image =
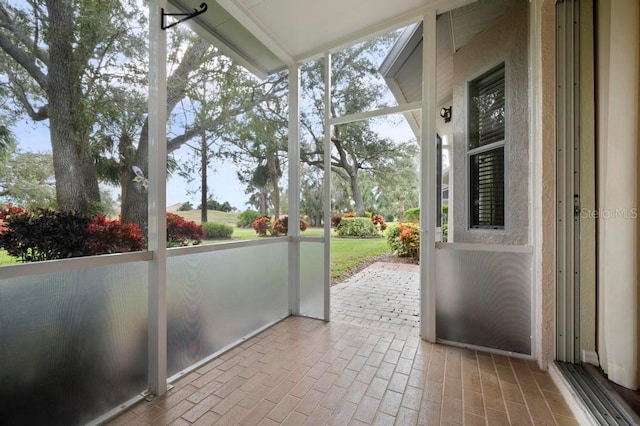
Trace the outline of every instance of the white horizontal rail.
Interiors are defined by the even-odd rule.
[[[250,247],[255,246],[276,244],[290,241],[288,237],[270,237],[266,238],[259,238],[252,240],[238,241],[222,242],[214,244],[201,245],[182,247],[171,248],[167,250],[167,257],[174,257],[219,251],[228,250],[244,247]]]
[[[324,237],[315,237],[301,236],[299,237],[298,237],[297,241],[303,242],[318,243],[324,243],[325,241]]]
[[[387,115],[410,112],[421,109],[422,105],[421,101],[414,102],[391,107],[387,107],[371,111],[331,118],[329,121],[329,125],[336,125],[349,123]]]
[[[71,270],[94,268],[111,265],[144,261],[149,261],[153,259],[153,252],[149,251],[141,251],[137,252],[120,253],[55,260],[8,265],[0,267],[0,279],[5,279],[46,274]]]
[[[533,254],[533,246],[526,245],[514,245],[492,244],[461,243],[452,243],[436,242],[436,249],[446,250],[475,251],[497,252],[526,253]]]

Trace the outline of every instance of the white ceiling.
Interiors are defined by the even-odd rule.
[[[203,1],[209,5],[208,11],[192,22],[194,29],[204,37],[211,39],[214,44],[236,59],[240,58],[242,63],[255,73],[263,76],[279,69],[314,58],[326,51],[352,44],[374,35],[418,21],[427,9],[433,9],[440,13],[471,3],[476,0],[169,0],[172,5],[184,11],[198,9]]]

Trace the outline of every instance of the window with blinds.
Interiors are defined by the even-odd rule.
[[[488,228],[499,229],[504,228],[505,218],[505,166],[504,162],[505,130],[505,68],[502,64],[469,83],[469,103],[468,144],[470,188],[470,228]]]

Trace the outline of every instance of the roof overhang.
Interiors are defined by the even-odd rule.
[[[420,21],[425,12],[433,9],[439,14],[472,3],[477,0],[404,0],[400,1],[380,0],[208,0],[168,0],[172,7],[181,12],[187,12],[199,9],[202,2],[207,3],[207,11],[190,21],[192,27],[197,34],[210,41],[224,53],[259,77],[263,77],[293,65],[301,63],[377,35]]]

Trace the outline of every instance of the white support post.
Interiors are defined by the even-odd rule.
[[[325,92],[324,100],[325,104],[324,119],[324,142],[323,146],[324,156],[324,194],[323,198],[324,204],[324,258],[325,262],[324,269],[325,288],[324,297],[325,306],[324,315],[324,321],[330,321],[330,252],[331,220],[331,121],[331,56],[330,52],[325,52],[324,59],[325,83]]]
[[[288,155],[289,161],[288,184],[289,193],[288,197],[289,213],[288,211],[289,234],[292,238],[288,248],[288,277],[289,299],[289,310],[291,314],[298,315],[300,307],[300,232],[298,224],[300,217],[300,145],[299,141],[300,131],[299,125],[300,121],[299,96],[300,82],[300,71],[298,65],[289,67],[288,83],[289,87],[288,100]]]
[[[167,95],[166,63],[167,55],[166,33],[161,28],[161,8],[166,8],[166,0],[154,0],[150,3],[149,64],[149,94],[148,111],[149,123],[148,218],[148,248],[153,254],[153,260],[149,262],[148,289],[149,330],[148,335],[148,371],[149,393],[156,396],[164,395],[167,390],[167,317],[166,294],[166,263],[167,259],[166,242],[166,165],[167,149],[166,145]]]
[[[420,300],[421,338],[434,343],[436,339],[435,317],[436,313],[435,244],[436,220],[436,121],[436,13],[433,9],[426,12],[423,17],[423,76],[421,122],[420,187],[420,221],[421,225],[420,234]]]

